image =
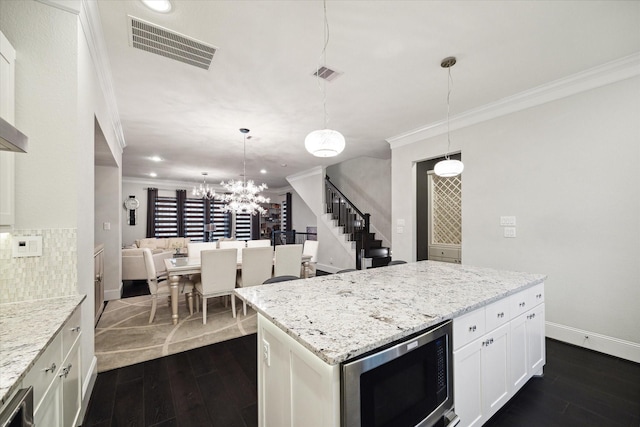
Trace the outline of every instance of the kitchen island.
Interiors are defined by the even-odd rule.
[[[528,288],[541,289],[546,275],[506,271],[429,261],[393,266],[247,288],[237,289],[236,294],[259,312],[258,341],[259,422],[261,426],[272,425],[340,426],[340,364],[361,355],[454,318],[453,349],[466,349],[490,331],[485,328],[485,307],[500,304],[509,306],[513,298],[526,297]],[[473,336],[463,336],[462,330],[467,320],[477,321],[481,316],[482,324],[475,328]],[[504,322],[510,321],[513,316],[503,314]],[[536,290],[536,294],[541,301],[542,290]],[[454,351],[454,377],[457,365]],[[479,422],[487,417],[476,417]],[[545,317],[538,315],[538,322]]]

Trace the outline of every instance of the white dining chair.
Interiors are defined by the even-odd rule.
[[[270,247],[255,247],[243,249],[242,254],[242,262],[241,273],[238,277],[236,283],[239,288],[259,285],[272,276],[273,260],[274,250]],[[246,301],[243,300],[243,313],[246,317]]]
[[[217,242],[195,242],[193,243],[187,243],[187,249],[188,257],[196,259],[200,257],[200,253],[204,250],[210,250],[217,249]]]
[[[292,245],[277,245],[275,249],[274,276],[282,276],[289,275],[301,277],[301,265],[303,244],[294,244]]]
[[[157,275],[152,253],[149,248],[143,248],[143,255],[147,276],[147,282],[152,299],[152,305],[149,319],[149,323],[152,323],[155,317],[158,296],[165,296],[170,297],[170,288],[168,280],[160,280]],[[189,308],[190,314],[193,314],[193,283],[186,277],[181,277],[179,284],[179,291],[185,294],[185,298]]]
[[[225,241],[220,241],[219,240],[218,245],[220,249],[224,249],[235,248],[240,250],[246,247],[246,241],[242,240],[223,240]]]
[[[308,255],[312,257],[308,263],[307,277],[315,277],[316,273],[316,269],[318,249],[318,241],[310,240],[305,240],[303,247],[303,255]],[[304,269],[304,265],[302,268]]]
[[[231,301],[233,317],[236,318],[235,299],[232,294],[236,284],[237,260],[237,255],[238,249],[234,248],[228,249],[206,250],[201,252],[201,271],[200,280],[195,285],[195,290],[196,294],[202,301],[203,324],[206,324],[207,316],[207,298],[231,295]],[[196,298],[196,310],[199,311],[199,302]]]
[[[248,248],[255,247],[271,247],[271,241],[266,239],[261,239],[257,240],[248,240],[246,243]]]

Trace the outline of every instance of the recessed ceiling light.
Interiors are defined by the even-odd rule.
[[[168,0],[141,0],[147,7],[154,11],[164,13],[170,12],[172,8],[172,3]]]
[[[265,174],[267,173],[266,169],[262,169],[261,168],[260,173]]]
[[[283,167],[287,167],[287,164],[285,163],[281,163],[280,166]]]
[[[154,156],[150,157],[150,160],[157,162],[159,162],[163,160],[161,157],[157,156]]]
[[[157,177],[157,174],[154,172],[152,172],[148,174],[150,175],[148,176],[153,177]]]

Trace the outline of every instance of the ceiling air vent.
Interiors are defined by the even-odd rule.
[[[129,42],[131,46],[140,49],[191,65],[208,70],[217,48],[215,47],[158,26],[131,16],[129,16],[130,23],[129,30]]]
[[[323,79],[327,81],[331,81],[333,80],[340,75],[340,73],[334,70],[328,68],[324,66],[322,66],[315,70],[312,74],[312,75]]]

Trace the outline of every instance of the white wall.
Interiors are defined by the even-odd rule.
[[[297,232],[306,232],[307,227],[317,227],[317,219],[315,214],[295,190],[291,190],[292,214],[292,226],[291,228]]]
[[[640,130],[640,78],[634,77],[464,128],[452,133],[452,150],[461,150],[465,169],[463,176],[463,264],[546,273],[547,335],[640,362],[640,311],[637,306],[640,296]],[[394,225],[400,218],[406,221],[405,234],[393,233],[394,255],[404,259],[415,259],[415,162],[441,155],[445,136],[440,136],[392,149],[392,215]],[[498,221],[501,215],[514,215],[517,220],[517,238],[505,239]],[[609,168],[615,165],[617,172],[610,172]]]
[[[35,271],[40,271],[39,265],[50,265],[63,271],[48,270],[38,278],[12,281],[28,289],[33,299],[77,293],[87,295],[82,307],[82,360],[83,398],[88,397],[92,380],[96,374],[93,327],[94,315],[93,251],[94,239],[94,127],[96,118],[104,123],[110,123],[105,100],[98,78],[86,36],[78,15],[79,2],[68,3],[64,10],[41,2],[29,1],[12,2],[2,1],[0,5],[0,26],[16,49],[18,56],[16,63],[16,123],[29,137],[29,153],[16,158],[16,219],[14,233],[34,233],[43,235],[43,256],[32,262]],[[110,148],[119,146],[108,125],[105,137]],[[21,268],[11,268],[17,272]]]
[[[361,157],[342,162],[338,164],[327,167],[326,172],[333,184],[362,212],[371,214],[371,224],[375,229],[377,239],[383,240],[384,245],[389,245],[391,237],[391,159],[380,159],[368,157]]]

